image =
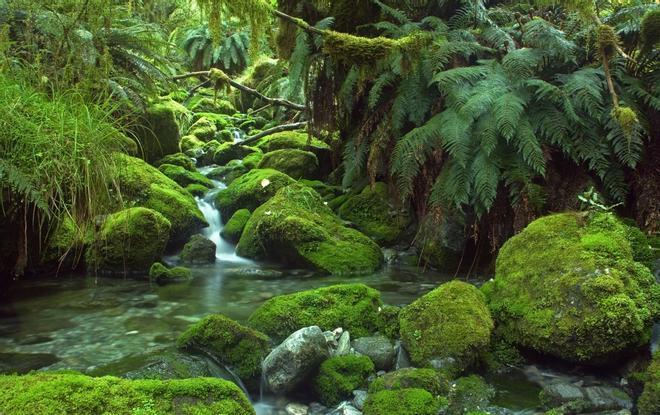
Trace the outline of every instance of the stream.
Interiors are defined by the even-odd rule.
[[[285,269],[273,264],[259,263],[236,256],[233,246],[220,237],[223,224],[219,213],[213,204],[214,198],[226,185],[215,181],[216,187],[197,203],[210,225],[201,232],[217,245],[215,264],[190,267],[194,277],[191,282],[162,286],[151,283],[146,275],[142,278],[122,279],[90,276],[70,275],[21,281],[12,290],[8,299],[0,304],[0,372],[26,373],[31,370],[78,370],[86,373],[118,375],[140,368],[145,362],[141,357],[172,346],[178,336],[189,325],[212,313],[222,313],[243,323],[261,303],[273,296],[346,282],[361,282],[381,291],[384,303],[404,306],[443,282],[450,280],[453,276],[417,268],[387,265],[378,273],[357,277],[339,277],[316,274],[307,270]],[[532,413],[539,406],[538,395],[540,388],[529,380],[522,370],[488,380],[499,390],[496,404],[519,413]],[[287,401],[274,397],[252,396],[258,415],[275,414]],[[164,260],[171,264],[177,264],[178,256],[169,256]],[[656,327],[655,336],[660,338],[660,329]],[[208,169],[199,169],[203,173],[208,173]]]

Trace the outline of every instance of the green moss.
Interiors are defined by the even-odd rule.
[[[53,265],[68,267],[72,269],[77,266],[81,255],[93,240],[93,234],[92,229],[78,225],[71,217],[65,217],[48,234],[47,243],[42,251],[41,264],[48,266]]]
[[[204,146],[204,142],[200,140],[200,139],[193,135],[187,135],[182,137],[179,145],[180,151],[181,151],[187,154],[191,154],[201,150]]]
[[[470,284],[455,280],[444,284],[420,298],[402,310],[399,317],[401,338],[410,354],[411,361],[417,365],[427,365],[432,358],[442,359],[453,358],[458,369],[463,369],[476,362],[480,354],[487,350],[494,325],[483,296],[478,289]]]
[[[354,223],[360,231],[371,237],[378,243],[390,244],[396,241],[410,221],[409,217],[405,210],[392,204],[388,199],[386,185],[383,183],[376,183],[373,189],[368,186],[359,195],[351,196],[338,210],[339,217]]]
[[[284,340],[289,334],[301,328],[316,325],[323,330],[333,330],[339,327],[349,331],[352,337],[362,337],[373,333],[377,330],[376,323],[379,313],[379,309],[382,305],[379,292],[362,284],[346,284],[332,286],[285,295],[277,296],[267,301],[256,310],[249,318],[249,325],[269,335],[276,341]]]
[[[111,377],[94,378],[75,373],[57,373],[40,372],[22,376],[0,376],[0,387],[2,394],[0,401],[0,412],[13,415],[56,414],[172,414],[189,415],[212,414],[255,415],[248,400],[237,386],[230,382],[220,379],[204,378],[181,380],[128,380]]]
[[[233,142],[235,137],[234,136],[233,132],[227,129],[226,129],[219,131],[217,135],[217,139],[222,142]]]
[[[382,254],[378,246],[370,239],[356,230],[348,228],[333,213],[314,190],[298,184],[294,184],[283,188],[271,199],[256,209],[247,224],[237,247],[237,254],[256,259],[271,259],[285,264],[308,267],[332,274],[339,275],[366,273],[374,272],[382,264]],[[253,170],[235,181],[230,188],[248,176],[257,175],[266,170]],[[243,203],[238,205],[252,207],[258,203]],[[249,195],[252,199],[257,192],[253,191]],[[222,210],[224,203],[217,203]],[[219,201],[224,192],[220,192]]]
[[[147,161],[155,161],[161,159],[164,155],[173,154],[179,152],[179,143],[180,139],[179,128],[176,118],[178,110],[174,101],[163,101],[150,106],[147,110],[142,123],[136,130],[136,136],[140,150]]]
[[[205,117],[200,117],[188,130],[187,135],[191,135],[195,136],[200,140],[206,142],[214,139],[217,132],[218,131],[215,123],[209,119]]]
[[[336,195],[341,195],[345,192],[341,187],[329,185],[319,180],[314,180],[302,179],[298,182],[315,190],[321,195],[324,200],[332,200]]]
[[[280,171],[295,179],[308,178],[313,178],[318,174],[319,166],[318,160],[315,154],[307,151],[295,149],[283,149],[265,153],[258,166],[259,169],[268,168]]]
[[[245,227],[252,213],[247,209],[240,209],[234,213],[228,222],[226,223],[221,232],[221,236],[226,240],[233,244],[238,243]]]
[[[243,163],[241,160],[232,160],[223,166],[215,168],[208,173],[207,177],[212,179],[221,181],[226,185],[230,184],[237,178],[248,172],[249,170]]]
[[[170,269],[161,263],[156,261],[151,267],[149,271],[149,278],[159,284],[165,284],[189,281],[192,279],[192,273],[189,268],[181,267],[175,267]]]
[[[206,97],[198,100],[191,106],[190,110],[195,113],[209,113],[231,115],[235,114],[236,110],[234,106],[228,101],[219,99],[215,100],[211,98],[206,98]]]
[[[606,360],[607,356],[648,342],[652,322],[659,312],[660,289],[648,268],[634,261],[627,227],[611,214],[597,214],[565,213],[545,217],[532,222],[525,230],[505,243],[498,255],[495,280],[481,288],[489,299],[489,305],[504,338],[513,344],[572,361],[596,363]]]
[[[213,159],[214,163],[222,166],[228,163],[232,160],[236,160],[241,159],[253,153],[261,151],[255,148],[238,144],[228,143],[224,143],[217,148],[213,154]]]
[[[652,415],[660,413],[660,352],[656,352],[653,357],[653,359],[643,377],[645,382],[643,391],[638,401],[638,405],[639,415]]]
[[[185,242],[187,238],[201,228],[208,225],[191,194],[187,192],[175,182],[150,165],[139,159],[122,154],[115,153],[115,162],[117,168],[115,178],[121,190],[123,201],[128,205],[137,205],[152,209],[160,213],[168,219],[172,225],[170,243],[175,244]]]
[[[356,389],[364,389],[367,385],[367,380],[370,375],[374,374],[375,368],[371,359],[365,356],[351,355],[345,355],[331,358],[323,362],[320,367],[318,373],[313,380],[313,388],[316,395],[323,404],[329,406],[336,405],[342,401],[352,397],[352,391]]]
[[[209,189],[214,187],[213,182],[198,172],[191,172],[183,167],[170,164],[163,164],[158,168],[161,172],[181,186],[184,187],[194,184],[204,186]]]
[[[435,397],[425,390],[421,389],[409,388],[410,389],[392,390],[383,390],[369,395],[364,405],[363,412],[364,415],[436,415],[439,411],[446,403],[444,399]]]
[[[161,257],[168,242],[171,224],[165,217],[156,211],[149,209],[138,207],[124,210],[108,216],[103,224],[87,254],[88,265],[103,271],[120,273],[136,271],[145,271],[157,260]]]
[[[461,415],[472,412],[485,411],[491,400],[495,395],[495,390],[484,381],[480,376],[474,375],[459,378],[452,387],[449,396],[449,404],[447,411],[447,415]]]
[[[262,361],[269,352],[269,340],[267,336],[253,329],[245,327],[221,314],[214,314],[206,317],[188,328],[177,340],[177,345],[182,348],[202,350],[213,355],[223,363],[233,369],[236,374],[244,381],[253,385],[260,379]]]
[[[369,393],[373,394],[383,390],[397,390],[413,388],[426,390],[434,396],[446,396],[449,392],[449,382],[442,373],[434,369],[404,368],[391,372],[379,377],[369,385]]]
[[[243,164],[246,168],[251,169],[253,169],[257,167],[263,157],[263,152],[256,152],[249,154],[243,158]]]
[[[168,164],[182,167],[187,170],[192,172],[196,171],[192,159],[186,155],[182,153],[174,153],[176,154],[171,154],[164,157],[158,161],[154,163],[154,167],[158,167],[165,164]]]
[[[197,234],[192,236],[188,242],[184,246],[180,256],[181,261],[188,263],[214,263],[216,258],[216,244],[212,241],[201,235]]]
[[[185,189],[187,192],[196,197],[202,197],[208,193],[209,189],[208,187],[198,184],[191,184],[187,186],[186,185]]]
[[[258,141],[256,145],[259,148],[265,153],[283,149],[295,149],[313,152],[321,161],[321,155],[331,152],[330,146],[315,137],[310,138],[308,134],[294,131],[287,131],[273,134],[265,137]]]
[[[328,206],[334,211],[338,211],[349,198],[350,196],[346,194],[345,195],[341,195],[336,197],[332,199],[328,202]]]
[[[255,169],[241,176],[235,180],[224,190],[218,193],[216,200],[216,204],[222,215],[225,220],[231,217],[237,210],[245,208],[251,210],[255,209],[273,197],[278,190],[294,182],[290,177],[280,172],[270,169]]]

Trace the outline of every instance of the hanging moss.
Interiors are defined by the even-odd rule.
[[[630,107],[618,106],[612,110],[612,114],[613,118],[617,121],[621,128],[625,137],[629,140],[639,122],[636,113]]]
[[[640,37],[642,45],[645,50],[649,50],[656,46],[660,40],[660,9],[655,9],[653,10],[649,10],[642,18],[640,29]]]
[[[603,24],[597,28],[597,35],[596,39],[598,50],[602,57],[609,59],[615,55],[618,42],[618,37],[614,30],[611,26]]]
[[[230,82],[231,80],[227,74],[221,70],[217,68],[211,68],[209,72],[209,77],[214,87],[214,99],[216,99],[218,92],[223,92],[228,95],[231,91],[231,86]]]
[[[393,39],[382,37],[371,38],[358,36],[332,31],[325,31],[323,35],[324,39],[323,52],[338,60],[350,63],[371,63],[384,58],[396,50],[407,50],[420,49],[430,38],[420,33],[415,33],[399,39]]]

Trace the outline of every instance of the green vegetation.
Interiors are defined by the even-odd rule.
[[[459,378],[452,386],[449,396],[449,404],[447,410],[448,415],[460,415],[468,413],[472,413],[486,410],[491,400],[495,395],[495,390],[484,381],[484,379],[476,375],[470,375],[470,376]]]
[[[182,267],[176,267],[169,269],[160,262],[156,262],[149,268],[149,276],[152,281],[162,285],[172,283],[185,282],[192,279],[192,274],[190,269]]]
[[[245,382],[257,387],[261,374],[261,363],[268,353],[270,348],[270,343],[267,336],[255,330],[245,327],[221,314],[215,314],[206,317],[188,328],[177,340],[178,347],[205,351],[233,369],[236,374]]]
[[[374,363],[367,356],[348,355],[331,358],[323,362],[320,367],[318,373],[313,380],[313,388],[316,395],[322,404],[330,406],[335,405],[352,397],[352,391],[358,389],[364,389],[367,385],[367,378],[375,373]]]
[[[0,376],[0,385],[3,397],[0,401],[0,409],[3,413],[19,415],[46,414],[67,414],[71,413],[90,414],[94,413],[147,415],[156,414],[181,414],[186,415],[213,414],[253,415],[254,411],[246,397],[236,385],[228,381],[211,378],[203,378],[180,380],[128,380],[111,377],[94,378],[73,372],[61,373],[45,373],[41,372],[22,376]]]
[[[418,365],[428,365],[431,360],[435,359],[442,362],[450,371],[456,369],[460,371],[477,362],[481,354],[488,349],[494,324],[485,301],[484,295],[473,285],[456,280],[444,284],[404,308],[399,315],[401,337],[414,363]]]
[[[651,415],[660,412],[660,353],[656,352],[653,357],[652,361],[644,375],[644,389],[638,401],[638,409],[640,415]]]
[[[446,399],[436,397],[427,391],[422,389],[408,388],[397,390],[383,390],[369,395],[364,405],[363,411],[364,415],[433,415],[437,414],[440,408],[446,406]]]
[[[245,227],[251,216],[251,212],[247,209],[240,209],[233,214],[230,219],[225,225],[221,232],[221,236],[228,241],[235,244],[240,240],[242,234]]]
[[[445,396],[449,393],[450,387],[449,383],[445,376],[438,370],[432,369],[402,368],[386,374],[377,378],[369,386],[369,393],[374,394],[383,390],[397,390],[413,388],[416,389],[422,389],[429,392],[434,396]]]
[[[323,330],[333,330],[339,327],[349,331],[353,337],[367,336],[377,330],[375,324],[382,304],[379,292],[362,284],[344,284],[278,296],[267,301],[256,310],[250,317],[248,321],[249,325],[267,334],[276,341],[281,341],[300,328],[316,325]]]
[[[657,318],[660,288],[648,268],[634,261],[627,228],[611,213],[584,214],[580,213],[565,213],[545,217],[532,222],[523,232],[507,241],[498,255],[495,280],[483,287],[500,333],[513,343],[568,360],[598,363],[619,352],[648,342],[652,321]]]
[[[319,166],[317,158],[315,154],[308,151],[293,149],[282,149],[265,153],[257,167],[260,169],[273,169],[282,172],[295,179],[310,179],[315,177],[318,173]]]

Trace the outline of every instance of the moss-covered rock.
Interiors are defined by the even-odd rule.
[[[258,166],[260,169],[268,168],[280,171],[295,179],[309,178],[314,178],[318,173],[319,168],[318,159],[314,153],[307,151],[295,149],[283,149],[265,153]]]
[[[234,106],[228,101],[219,99],[215,100],[211,98],[204,97],[194,102],[190,109],[193,113],[209,113],[231,115],[235,114],[236,110]]]
[[[195,136],[193,135],[186,135],[181,138],[179,145],[180,151],[191,156],[196,156],[203,151],[204,142]]]
[[[155,168],[165,164],[173,165],[182,167],[187,170],[191,172],[196,171],[192,159],[188,156],[182,153],[174,153],[166,156],[154,163]]]
[[[180,256],[181,261],[188,263],[195,263],[199,264],[206,263],[214,263],[216,258],[216,244],[212,241],[201,235],[193,235],[190,239],[184,246]]]
[[[369,393],[375,393],[384,390],[398,390],[411,388],[422,389],[428,391],[434,396],[445,396],[449,393],[450,387],[449,382],[444,374],[434,369],[403,368],[386,374],[375,379],[369,386]]]
[[[294,149],[310,151],[318,155],[332,151],[331,150],[330,146],[315,137],[310,138],[308,134],[306,133],[294,131],[288,131],[286,132],[280,132],[265,137],[259,140],[256,145],[259,148],[265,153],[283,149]]]
[[[116,165],[115,178],[118,183],[122,193],[122,198],[125,203],[150,208],[160,213],[171,222],[170,244],[175,245],[185,242],[193,234],[203,227],[208,225],[202,213],[199,209],[193,197],[175,182],[163,174],[157,169],[149,165],[142,160],[116,152],[114,159]]]
[[[105,220],[87,254],[87,264],[94,269],[112,273],[124,273],[146,271],[156,261],[161,257],[168,242],[171,224],[165,217],[156,211],[145,208],[138,207],[124,210],[108,216]]]
[[[236,179],[225,189],[219,192],[216,200],[216,204],[221,213],[224,220],[228,220],[237,210],[242,209],[254,210],[274,196],[277,191],[295,181],[288,176],[275,170],[267,169],[255,169],[243,175]]]
[[[184,187],[195,184],[203,186],[209,189],[214,187],[213,182],[200,173],[187,170],[183,167],[170,164],[163,164],[158,168],[161,172],[181,186]]]
[[[291,333],[302,328],[312,326],[318,326],[323,330],[333,330],[339,327],[349,331],[353,337],[366,336],[373,333],[377,330],[377,321],[382,304],[379,292],[362,284],[345,284],[332,286],[285,295],[277,296],[268,300],[262,305],[249,317],[248,324],[253,327],[267,334],[277,341],[283,340]]]
[[[209,119],[205,117],[200,117],[194,124],[190,126],[186,135],[192,135],[196,137],[203,142],[207,142],[215,139],[216,134],[218,130],[215,123]]]
[[[249,170],[243,163],[241,160],[232,160],[226,164],[226,165],[214,168],[206,175],[211,179],[217,180],[222,182],[226,185],[230,184],[237,178],[248,172]]]
[[[239,241],[245,227],[248,221],[251,216],[251,212],[247,209],[240,209],[233,214],[228,222],[226,223],[221,232],[221,236],[230,243],[235,244]]]
[[[71,217],[64,217],[48,234],[46,243],[42,250],[40,259],[41,265],[47,268],[54,267],[61,269],[75,269],[81,262],[82,253],[87,249],[93,240],[93,231],[91,228],[78,225]]]
[[[378,322],[379,332],[383,335],[390,339],[394,340],[399,338],[400,327],[399,320],[399,316],[401,308],[397,306],[388,305],[384,305],[381,310],[379,314],[379,318]]]
[[[248,169],[252,169],[257,168],[258,165],[263,157],[263,152],[256,152],[249,154],[243,158],[243,165]]]
[[[658,316],[660,301],[660,289],[647,267],[634,261],[626,227],[612,214],[563,213],[541,218],[531,223],[527,228],[504,244],[497,259],[495,280],[481,288],[487,295],[492,313],[504,338],[517,345],[571,361],[598,363],[619,352],[647,343],[650,338],[652,320]]]
[[[373,272],[380,267],[383,259],[381,250],[373,241],[358,231],[344,226],[343,222],[326,206],[318,194],[313,190],[297,183],[283,188],[271,199],[256,209],[247,224],[237,247],[237,254],[254,259],[271,259],[285,264],[308,267],[324,272],[337,275],[368,273]],[[235,181],[229,188],[240,182],[246,177],[258,176],[269,170],[253,170]],[[256,203],[243,203],[237,205],[250,208],[255,207]],[[253,191],[248,195],[252,200],[257,193]],[[222,196],[224,192],[220,192],[218,199]],[[221,210],[224,203],[219,203]]]
[[[477,413],[481,411],[486,411],[491,399],[495,397],[495,390],[489,385],[479,376],[475,375],[471,375],[457,379],[452,386],[449,396],[449,404],[446,412],[449,415],[460,415],[473,413]]]
[[[209,188],[203,185],[199,184],[190,184],[185,187],[185,190],[192,195],[196,197],[201,197],[205,196],[208,192]]]
[[[298,182],[306,186],[310,187],[319,193],[322,197],[326,201],[334,199],[337,196],[344,194],[344,190],[339,186],[333,186],[325,183],[319,180],[302,179]]]
[[[383,390],[369,395],[364,405],[363,412],[364,415],[437,415],[440,409],[446,405],[446,400],[440,397],[436,397],[427,391],[422,389],[408,388],[410,389],[390,390]]]
[[[649,415],[660,414],[660,352],[656,352],[651,363],[644,375],[644,380],[645,382],[643,391],[638,401],[638,407],[639,415]]]
[[[367,380],[370,375],[374,374],[375,370],[373,362],[367,356],[350,355],[331,357],[322,363],[317,374],[313,380],[313,389],[320,402],[328,406],[335,405],[342,401],[352,397],[352,391],[358,389],[364,389],[367,385]]]
[[[76,373],[59,373],[36,372],[23,376],[0,376],[0,387],[2,394],[0,401],[0,413],[16,415],[53,414],[172,414],[187,415],[214,414],[255,415],[249,402],[238,386],[228,381],[212,378],[204,378],[180,380],[129,380],[112,377],[95,378]]]
[[[480,354],[488,349],[491,335],[494,326],[483,294],[475,287],[470,284],[456,280],[444,284],[404,308],[399,315],[401,338],[410,354],[412,362],[418,365],[429,365],[433,359],[460,370],[476,362]]]
[[[225,165],[232,160],[242,159],[247,156],[251,154],[256,152],[260,152],[260,150],[256,148],[238,144],[228,143],[224,143],[216,149],[213,154],[213,162],[221,166]]]
[[[160,262],[156,262],[149,268],[149,278],[159,284],[163,285],[172,283],[176,283],[188,281],[192,279],[192,273],[190,269],[183,267],[178,267],[168,268]]]
[[[372,237],[376,242],[384,244],[390,244],[397,241],[399,237],[411,220],[406,210],[396,206],[391,202],[387,196],[387,186],[383,183],[376,183],[374,187],[367,186],[360,194],[349,197],[346,202],[342,204],[338,211],[339,216],[348,221],[354,223],[359,230],[368,236]]]
[[[173,154],[179,152],[179,143],[180,139],[179,126],[176,119],[179,105],[173,101],[163,101],[152,105],[148,108],[145,114],[142,125],[136,128],[136,138],[140,149],[143,155],[145,160],[152,162],[161,159],[164,155]]]
[[[257,386],[261,375],[261,363],[269,352],[270,344],[267,336],[255,330],[245,327],[221,314],[214,314],[206,317],[188,328],[177,340],[177,344],[180,348],[201,350],[212,355],[224,364],[233,369],[234,373],[251,387]]]
[[[204,118],[212,122],[215,126],[217,131],[221,131],[231,126],[231,119],[230,115],[205,112],[196,112],[193,117],[193,122],[196,122],[201,119]]]

